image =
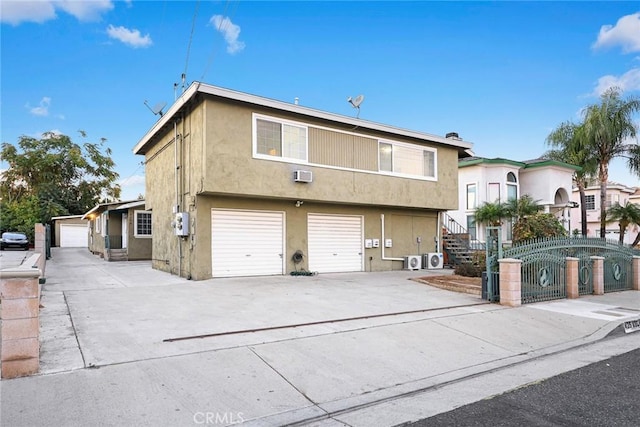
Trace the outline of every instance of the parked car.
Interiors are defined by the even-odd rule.
[[[14,232],[3,232],[0,241],[0,250],[4,250],[7,248],[19,248],[25,250],[25,251],[29,249],[29,241],[26,235],[22,233]]]

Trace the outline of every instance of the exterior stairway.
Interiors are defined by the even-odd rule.
[[[473,260],[473,252],[477,250],[484,250],[484,245],[476,241],[471,242],[470,235],[466,229],[447,214],[443,212],[443,232],[442,236],[443,250],[446,253],[448,264],[454,266],[464,264],[472,264]]]
[[[108,249],[105,253],[105,260],[110,261],[128,261],[128,250],[126,249]]]

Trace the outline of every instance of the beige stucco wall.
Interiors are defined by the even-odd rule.
[[[433,252],[435,248],[434,240],[437,230],[437,211],[456,209],[458,204],[457,150],[437,145],[438,181],[430,181],[397,177],[354,170],[344,170],[252,158],[252,112],[282,118],[273,112],[209,100],[198,104],[174,125],[167,126],[158,136],[158,141],[146,152],[146,208],[153,212],[152,264],[155,268],[195,279],[211,278],[211,208],[220,208],[285,211],[286,215],[286,273],[294,269],[290,257],[298,248],[307,253],[306,220],[308,212],[356,215],[364,216],[365,238],[381,238],[381,214],[385,215],[386,238],[393,238],[393,248],[385,249],[385,257],[400,257],[419,253],[416,237],[422,237],[420,253]],[[381,260],[381,248],[364,249],[365,270],[381,271],[404,268],[402,261]],[[175,237],[172,223],[176,209],[190,213],[190,236]],[[313,170],[313,183],[293,183],[293,171],[298,169]],[[383,135],[366,134],[371,138],[382,137],[400,142],[416,142]],[[304,206],[295,209],[295,200],[304,200]],[[177,145],[174,144],[174,131],[177,136]]]
[[[291,257],[297,249],[308,254],[307,229],[307,214],[314,213],[353,215],[362,216],[364,221],[364,238],[379,239],[383,245],[381,213],[385,216],[385,239],[393,239],[393,248],[385,248],[385,258],[401,258],[407,255],[420,254],[435,251],[435,241],[437,230],[437,215],[436,211],[412,210],[407,209],[341,205],[306,202],[297,209],[294,201],[285,201],[209,196],[198,196],[195,210],[190,211],[191,233],[189,237],[178,237],[174,235],[169,221],[162,222],[154,220],[158,216],[154,210],[153,267],[177,275],[180,267],[182,276],[197,280],[210,278],[212,274],[211,267],[211,210],[216,208],[275,211],[285,212],[285,244],[286,274],[295,269]],[[403,261],[388,261],[382,259],[382,247],[364,250],[364,271],[385,271],[403,269]],[[308,270],[307,257],[300,266]],[[421,237],[422,241],[418,246],[417,237]],[[182,261],[180,266],[179,256],[182,252]],[[164,236],[160,240],[159,233]],[[172,215],[160,215],[165,217]]]
[[[60,247],[60,237],[61,233],[60,228],[61,225],[82,225],[87,226],[87,220],[83,220],[82,218],[78,217],[74,218],[54,219],[54,237],[55,237],[53,245],[55,247]]]

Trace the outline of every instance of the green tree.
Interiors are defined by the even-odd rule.
[[[560,222],[553,214],[540,212],[536,212],[536,213],[520,218],[514,226],[513,233],[513,244],[532,239],[567,235],[566,231]]]
[[[615,222],[619,222],[619,243],[623,244],[626,230],[629,225],[640,225],[640,209],[634,204],[627,201],[625,205],[623,206],[618,203],[611,206],[606,212],[606,219],[607,223]],[[635,246],[640,240],[640,234],[639,232],[631,246]]]
[[[633,119],[634,113],[640,111],[640,99],[636,97],[623,98],[621,90],[615,87],[607,90],[602,95],[599,103],[588,106],[584,111],[584,129],[587,147],[592,151],[598,163],[598,178],[600,186],[600,206],[606,206],[606,194],[609,175],[609,164],[615,158],[626,158],[629,169],[640,176],[640,150],[637,145],[631,141],[637,134],[638,128]],[[606,216],[604,211],[601,216],[600,231],[600,236],[604,238],[606,227]]]
[[[101,139],[99,143],[84,142],[80,144],[74,143],[69,136],[48,132],[41,139],[21,135],[16,146],[9,143],[2,143],[0,154],[2,161],[8,164],[8,168],[0,175],[0,209],[2,213],[0,229],[30,232],[35,222],[48,223],[53,216],[82,214],[101,201],[118,199],[120,195],[120,188],[116,181],[119,175],[113,170],[115,165],[111,157],[111,150],[105,146],[106,139]],[[86,134],[80,131],[81,138],[86,140]]]
[[[510,200],[506,203],[506,209],[510,217],[516,222],[522,218],[536,213],[542,210],[542,206],[535,200],[529,195],[525,194],[519,198]]]
[[[488,202],[484,202],[481,206],[477,208],[474,214],[476,222],[490,226],[500,226],[503,220],[511,217],[511,213],[508,208],[507,204],[498,202],[492,203]]]
[[[555,148],[545,153],[544,157],[553,160],[559,161],[570,164],[579,166],[582,168],[574,173],[573,180],[579,192],[581,216],[581,232],[583,236],[587,236],[587,218],[585,189],[589,184],[597,175],[597,161],[592,152],[587,146],[587,142],[583,124],[582,126],[571,122],[564,122],[551,132],[547,138],[547,144]]]

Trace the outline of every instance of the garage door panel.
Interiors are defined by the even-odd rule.
[[[60,239],[59,243],[60,247],[88,247],[88,234],[87,225],[79,224],[75,225],[67,224],[66,225],[60,224]]]
[[[313,271],[324,272],[343,272],[362,271],[362,216],[349,216],[314,214],[309,214],[308,221],[309,268]]]
[[[225,277],[263,275],[283,274],[283,242],[284,214],[280,212],[239,211],[227,210],[212,210],[212,277]]]

